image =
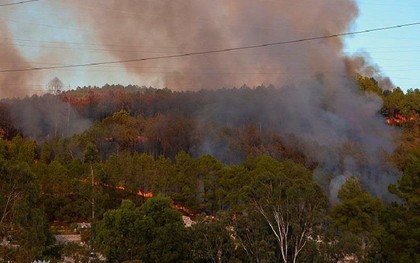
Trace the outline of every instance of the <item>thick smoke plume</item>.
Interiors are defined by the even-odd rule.
[[[384,160],[394,149],[393,131],[378,114],[381,104],[381,100],[373,95],[361,95],[353,79],[353,74],[364,71],[365,63],[353,63],[342,53],[343,43],[338,37],[285,45],[216,54],[123,64],[125,69],[139,76],[145,83],[155,86],[181,90],[192,89],[211,89],[246,85],[251,86],[274,84],[278,89],[277,95],[257,99],[252,97],[239,104],[224,98],[209,111],[205,111],[198,117],[198,124],[217,111],[222,118],[225,111],[238,116],[257,113],[273,123],[272,128],[283,134],[291,134],[299,139],[302,151],[318,161],[321,172],[314,174],[326,185],[330,185],[332,199],[336,188],[350,175],[357,176],[375,195],[382,196],[387,194],[386,185],[396,179]],[[349,30],[359,11],[354,0],[277,1],[273,0],[216,0],[212,1],[198,0],[102,0],[100,5],[92,7],[88,1],[60,1],[50,4],[65,5],[74,13],[74,21],[93,30],[94,34],[109,52],[118,60],[159,56],[299,39],[339,33]],[[207,148],[213,143],[207,142]]]
[[[9,97],[22,97],[31,93],[31,83],[36,80],[34,74],[30,72],[17,72],[13,73],[0,73],[0,98]],[[18,49],[12,45],[2,45],[0,49],[0,69],[23,68],[27,68],[31,66],[26,60],[20,53]],[[5,41],[12,38],[4,22],[0,18],[0,37]]]
[[[241,98],[221,98],[220,103],[204,110],[197,123],[203,123],[211,114],[224,117],[224,112],[239,118],[250,114],[264,116],[265,122],[276,123],[272,128],[284,134],[291,134],[299,138],[301,150],[318,161],[321,172],[315,174],[324,185],[329,185],[332,200],[336,195],[336,191],[349,175],[357,176],[363,184],[378,196],[387,196],[387,184],[395,180],[395,173],[384,160],[394,149],[394,132],[378,114],[381,104],[380,99],[373,95],[361,95],[353,79],[355,74],[373,70],[370,75],[379,76],[361,57],[354,59],[346,58],[342,51],[343,43],[339,38],[324,39],[266,48],[217,54],[125,64],[127,70],[135,73],[146,81],[174,89],[196,89],[241,86],[245,83],[249,86],[274,84],[278,89],[277,93],[268,97],[247,99]],[[146,0],[135,2],[127,0],[103,0],[102,8],[92,9],[91,15],[78,17],[79,23],[90,25],[104,45],[115,45],[111,53],[119,60],[224,48],[306,38],[343,32],[349,29],[358,12],[355,1],[349,0],[280,1],[264,0],[203,1]],[[218,150],[208,149],[212,142],[207,141],[204,148],[213,153]],[[76,12],[83,4],[72,6]],[[328,181],[327,176],[334,176]]]
[[[331,200],[335,200],[338,190],[348,177],[353,176],[358,178],[364,186],[377,196],[388,198],[387,186],[395,181],[397,172],[386,160],[394,149],[395,130],[386,124],[384,119],[378,112],[381,107],[381,100],[375,94],[363,95],[358,91],[354,80],[347,78],[337,78],[339,86],[331,87],[322,76],[294,85],[284,86],[278,89],[263,89],[252,93],[246,89],[220,91],[217,99],[213,99],[214,103],[204,108],[198,118],[198,124],[204,131],[209,130],[205,125],[215,120],[226,125],[240,126],[252,123],[263,133],[269,133],[274,131],[281,135],[283,142],[294,148],[298,148],[312,160],[318,163],[318,167],[315,171],[314,175],[324,187],[330,191]],[[201,151],[220,157],[231,155],[229,146],[220,143],[220,139],[210,135],[203,145]]]
[[[297,39],[337,33],[345,31],[356,16],[358,11],[354,1],[318,0],[313,1],[237,0],[228,1],[220,0],[211,1],[199,0],[144,0],[140,1],[122,0],[103,0],[100,7],[90,8],[87,1],[67,2],[74,11],[75,20],[82,26],[90,26],[100,40],[117,60],[176,54],[194,51],[200,51]],[[278,87],[291,82],[299,81],[317,73],[328,73],[328,76],[337,76],[344,73],[344,65],[341,52],[342,44],[339,39],[326,39],[295,44],[217,54],[124,64],[126,70],[135,73],[153,86],[175,89],[229,88],[234,86],[239,87],[245,84],[249,86],[274,84]],[[84,12],[88,7],[89,13]]]
[[[280,89],[277,95],[259,102],[254,101],[234,109],[232,101],[226,103],[222,101],[212,109],[206,109],[200,119],[204,118],[211,112],[218,112],[219,116],[226,112],[236,112],[237,117],[249,114],[250,109],[276,123],[275,129],[284,134],[293,134],[301,140],[302,150],[317,160],[322,171],[333,176],[328,182],[323,175],[319,180],[329,185],[332,199],[345,178],[351,175],[357,176],[371,191],[379,196],[386,195],[388,184],[395,179],[393,170],[385,165],[384,158],[394,150],[393,132],[378,114],[381,104],[381,100],[373,95],[361,95],[352,79],[355,73],[367,73],[372,76],[380,76],[362,58],[348,59],[342,53],[343,44],[339,38],[333,38],[252,50],[166,60],[159,60],[136,64],[125,64],[127,70],[133,71],[144,79],[174,89],[195,89],[240,86],[244,83],[250,86],[262,84],[273,84]],[[174,54],[191,51],[198,51],[297,39],[343,32],[348,30],[358,11],[354,1],[317,0],[313,1],[257,1],[253,0],[215,1],[159,1],[149,0],[136,2],[125,0],[105,0],[103,9],[92,10],[92,16],[80,22],[91,24],[103,43],[114,43],[127,48],[111,51],[115,58],[123,60],[133,58]],[[211,142],[206,142],[205,148],[209,151]],[[380,78],[381,83],[385,86],[384,78]],[[139,50],[133,53],[127,50]]]

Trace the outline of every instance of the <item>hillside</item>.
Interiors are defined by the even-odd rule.
[[[111,261],[137,259],[152,262],[156,257],[171,262],[191,259],[195,262],[208,262],[215,256],[240,262],[272,261],[287,257],[306,262],[335,262],[349,255],[365,261],[414,262],[418,259],[418,207],[420,163],[419,117],[420,111],[420,90],[409,90],[405,95],[399,88],[383,93],[374,79],[359,77],[358,98],[369,106],[383,102],[374,115],[361,109],[366,115],[355,116],[321,101],[312,105],[288,104],[291,89],[270,87],[242,88],[181,92],[135,86],[82,87],[55,95],[50,94],[1,101],[0,114],[1,135],[0,148],[1,189],[0,206],[2,213],[0,229],[4,241],[0,247],[0,259],[22,262],[36,258],[56,260],[64,255],[76,256],[87,248],[83,247],[72,250],[66,245],[53,245],[49,225],[69,226],[77,222],[92,221],[92,196],[95,201],[95,235],[82,237],[89,243]],[[182,224],[181,215],[189,216],[196,223],[186,229]],[[315,242],[315,236],[326,242]]]

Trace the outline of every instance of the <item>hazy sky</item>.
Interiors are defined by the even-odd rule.
[[[133,16],[138,15],[129,10],[123,10],[101,4],[100,0],[41,0],[33,2],[11,6],[0,6],[0,23],[4,23],[9,33],[0,32],[0,48],[5,50],[15,47],[19,50],[24,58],[34,67],[39,67],[53,65],[76,64],[116,60],[110,51],[121,50],[138,57],[174,54],[175,43],[148,43],[140,48],[145,49],[139,52],[138,47],[117,45],[111,38],[108,45],[103,46],[90,27],[80,22],[89,17],[92,12],[117,13],[123,16]],[[394,84],[405,90],[411,88],[420,88],[420,25],[407,28],[403,28],[347,37],[345,51],[350,54],[357,52],[366,52],[385,74],[390,77]],[[36,77],[28,84],[30,89],[34,91],[42,91],[49,80],[56,76],[60,78],[66,86],[73,87],[86,85],[123,84],[134,84],[159,86],[160,83],[142,79],[133,73],[127,72],[123,67],[116,65],[96,67],[52,70],[35,72]],[[420,0],[358,0],[359,10],[359,16],[350,30],[356,31],[416,22],[420,22]],[[0,64],[0,70],[17,68],[21,66],[12,63]],[[75,8],[69,11],[65,3],[74,2]],[[0,0],[0,4],[19,2],[18,0]],[[284,41],[281,36],[273,37],[273,41]],[[144,74],[155,74],[156,70],[151,69]]]

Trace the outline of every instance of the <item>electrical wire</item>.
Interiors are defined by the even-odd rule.
[[[274,42],[262,44],[242,46],[229,48],[209,50],[169,55],[148,57],[132,59],[109,61],[93,62],[89,63],[61,65],[57,66],[35,67],[26,68],[18,69],[8,69],[0,70],[0,73],[18,72],[29,71],[34,71],[69,68],[97,66],[102,65],[123,63],[138,62],[153,60],[158,60],[194,56],[221,53],[243,50],[259,48],[263,48],[272,46],[276,46],[290,44],[294,44],[304,42],[340,37],[345,36],[362,34],[380,31],[395,29],[405,27],[415,26],[420,25],[420,22],[413,22],[415,23],[410,23],[384,27],[370,29],[358,31],[340,33],[328,35],[304,38],[299,39]]]
[[[39,0],[28,0],[24,1],[14,2],[12,3],[0,4],[0,7],[10,6],[23,4],[27,3],[41,1]]]

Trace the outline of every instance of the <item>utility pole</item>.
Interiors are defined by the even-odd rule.
[[[98,150],[95,145],[91,142],[89,143],[88,143],[84,151],[84,156],[85,162],[89,164],[90,168],[91,182],[91,233],[90,244],[89,261],[96,258],[96,255],[94,247],[95,233],[94,229],[95,219],[95,188],[94,169],[93,167],[95,160],[99,159],[98,158]]]
[[[97,256],[96,255],[94,247],[95,232],[94,232],[95,212],[95,193],[94,188],[95,190],[94,174],[93,165],[93,161],[90,161],[91,181],[92,194],[91,209],[91,237],[90,244],[91,242],[90,248],[90,252],[89,259],[93,259]]]

